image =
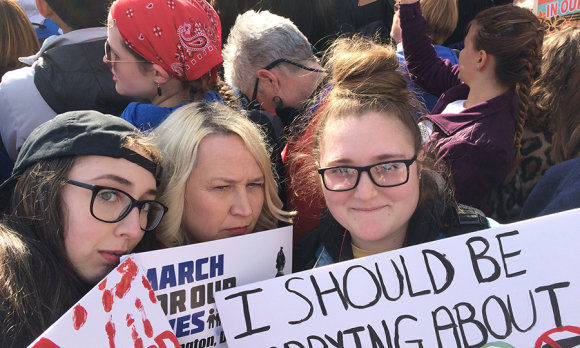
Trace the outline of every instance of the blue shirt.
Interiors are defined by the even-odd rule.
[[[174,107],[163,107],[150,104],[144,104],[137,102],[131,102],[121,115],[121,118],[127,121],[139,129],[143,132],[147,132],[157,127],[175,110],[185,105],[185,102]],[[214,102],[224,103],[222,99],[216,91],[210,91],[206,93],[203,102],[207,103]]]

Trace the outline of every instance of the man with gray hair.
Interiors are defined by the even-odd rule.
[[[314,55],[310,44],[307,39],[289,19],[275,15],[267,11],[257,12],[252,10],[238,16],[223,50],[225,80],[228,85],[239,90],[248,100],[249,104],[247,108],[267,111],[276,131],[276,135],[280,137],[283,127],[291,123],[296,111],[303,107],[326,76],[327,71],[322,68]],[[295,112],[288,112],[289,108]]]

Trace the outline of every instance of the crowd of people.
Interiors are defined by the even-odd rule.
[[[35,30],[16,0],[0,0],[0,266],[0,347],[26,347],[113,269],[124,254],[206,242],[290,225],[294,226],[293,272],[297,272],[509,223],[580,207],[580,27],[570,27],[548,35],[541,21],[528,9],[492,1],[402,0],[372,1],[362,7],[354,0],[285,1],[169,0],[93,0],[35,0],[39,14],[57,24],[62,32],[39,43]],[[455,40],[458,30],[466,35]]]

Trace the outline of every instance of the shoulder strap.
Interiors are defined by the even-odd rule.
[[[489,228],[489,222],[482,211],[473,207],[461,204],[451,205],[449,220],[450,225],[446,234],[448,236],[454,236]]]
[[[475,225],[488,226],[489,224],[485,215],[482,211],[476,208],[458,203],[456,206],[453,206],[453,211],[454,209],[457,218],[460,225]]]

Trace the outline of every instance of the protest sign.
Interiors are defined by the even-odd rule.
[[[564,27],[572,25],[577,26],[580,21],[580,0],[534,0],[534,5],[533,12],[540,18],[545,19],[545,27],[547,32],[550,33],[557,31]]]
[[[220,315],[215,308],[214,292],[275,277],[277,275],[290,274],[292,261],[292,226],[231,238],[144,253],[135,254],[136,261],[143,269],[167,318],[181,345],[186,348],[226,347],[226,339],[221,326]]]
[[[35,348],[118,347],[179,348],[179,344],[168,323],[143,272],[135,262],[134,258],[130,257],[122,263],[28,347]]]
[[[557,214],[353,260],[216,293],[216,301],[230,348],[310,348],[477,347],[525,347],[548,348],[580,346],[580,233],[578,225],[580,210]]]

